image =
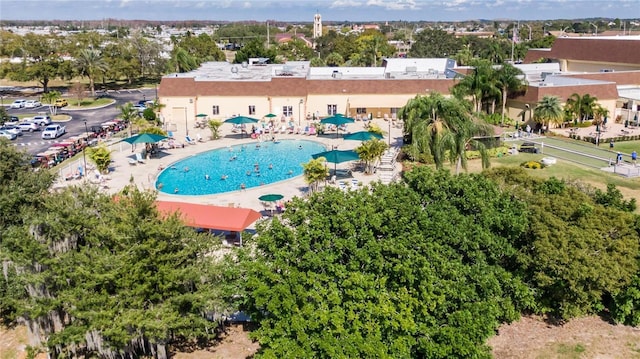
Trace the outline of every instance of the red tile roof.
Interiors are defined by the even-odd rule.
[[[222,207],[218,206],[197,204],[180,202],[156,201],[156,206],[161,213],[168,214],[179,212],[186,225],[192,227],[197,228],[214,229],[228,231],[242,231],[257,220],[261,218],[261,214],[251,209],[245,208]]]
[[[640,66],[640,40],[607,38],[584,37],[582,38],[563,37],[555,40],[550,52],[543,53],[547,56],[538,56],[544,54],[540,51],[532,50],[531,58],[528,53],[524,62],[533,61],[543,57],[554,59],[577,60],[592,62],[627,64],[636,64]]]

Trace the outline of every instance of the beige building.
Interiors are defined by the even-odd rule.
[[[309,119],[337,114],[342,114],[353,117],[393,117],[406,102],[418,94],[427,94],[432,91],[447,94],[454,83],[455,74],[452,70],[455,66],[455,61],[448,59],[395,59],[385,59],[383,66],[374,68],[354,67],[310,67],[308,61],[290,62],[283,64],[266,64],[259,59],[253,59],[246,64],[232,64],[224,62],[205,63],[198,69],[188,73],[167,75],[162,78],[158,91],[160,101],[164,106],[161,115],[168,129],[185,133],[195,126],[198,114],[204,114],[211,118],[223,120],[236,115],[242,115],[260,119],[268,114],[274,114],[279,119],[303,124]]]

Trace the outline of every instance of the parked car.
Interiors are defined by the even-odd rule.
[[[34,100],[27,100],[24,105],[25,108],[34,108],[41,107],[42,105],[40,101]]]
[[[17,138],[17,135],[13,134],[3,130],[0,130],[0,137],[2,137],[6,138],[10,140],[13,140]]]
[[[55,125],[50,125],[45,128],[42,133],[41,136],[42,139],[54,139],[63,135],[67,132],[65,126],[57,125],[59,124],[53,124]]]
[[[0,126],[0,130],[4,131],[20,136],[22,135],[22,132],[20,128],[14,125],[5,125],[1,127]]]
[[[3,119],[4,125],[17,125],[20,121],[20,119],[16,116],[8,116]]]
[[[26,122],[22,122],[15,126],[17,126],[23,132],[32,132],[37,131],[41,128],[36,123],[29,121],[24,121]]]
[[[18,99],[14,101],[10,106],[11,109],[17,109],[24,108],[25,106],[26,100],[22,99]]]
[[[60,99],[56,99],[55,103],[54,101],[54,106],[57,107],[64,107],[68,105],[68,103],[66,99],[58,98]]]
[[[144,112],[147,108],[144,104],[136,104],[132,107],[135,109],[140,113]]]
[[[533,153],[537,153],[540,151],[539,150],[535,143],[529,142],[525,142],[520,146],[519,151],[522,152]]]
[[[34,116],[30,121],[40,126],[44,126],[48,125],[52,123],[50,116],[46,115],[36,115],[38,116]]]

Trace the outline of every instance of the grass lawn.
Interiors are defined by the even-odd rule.
[[[73,109],[77,109],[97,107],[106,105],[116,102],[112,99],[106,98],[93,99],[95,98],[83,98],[82,100],[67,98],[69,104],[68,108]]]
[[[625,153],[631,153],[634,149],[636,152],[640,152],[640,141],[625,141],[621,142],[616,142],[613,150],[618,151]]]

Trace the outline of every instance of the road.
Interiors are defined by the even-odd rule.
[[[66,127],[66,134],[54,140],[41,140],[41,131],[30,133],[23,133],[23,135],[12,141],[16,146],[25,150],[31,154],[36,154],[42,152],[53,145],[53,143],[62,141],[69,137],[80,134],[85,132],[85,119],[87,128],[91,129],[91,126],[100,124],[118,117],[119,111],[116,107],[127,102],[135,102],[145,99],[149,100],[155,97],[155,89],[132,89],[130,90],[109,91],[108,96],[114,99],[115,103],[105,107],[97,109],[77,110],[66,110],[63,108],[57,113],[70,115],[72,120],[60,123]],[[11,109],[7,108],[8,115],[17,115],[28,113],[49,112],[46,106],[34,109]]]

